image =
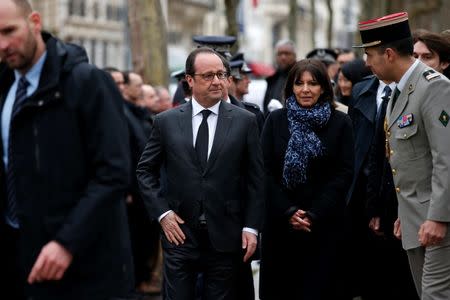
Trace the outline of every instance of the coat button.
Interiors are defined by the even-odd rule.
[[[394,153],[394,151],[392,150],[390,150],[390,155],[393,155]]]
[[[400,189],[401,188],[397,187],[395,189],[397,193],[400,193]]]
[[[396,169],[392,169],[392,174],[395,175],[397,174]]]
[[[61,96],[60,92],[55,92],[54,98],[55,97],[57,99],[61,97]]]
[[[37,106],[43,106],[44,102],[43,100],[39,100],[37,104],[39,105]]]
[[[387,131],[387,136],[390,137],[391,136],[391,132],[389,131]]]
[[[405,139],[407,136],[406,132],[403,136]]]

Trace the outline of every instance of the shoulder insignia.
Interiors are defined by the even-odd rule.
[[[426,71],[423,74],[423,75],[427,81],[430,81],[435,78],[439,78],[440,77],[440,73],[437,72],[433,70],[430,69]]]
[[[447,126],[449,122],[449,117],[448,113],[444,110],[443,110],[440,115],[439,120],[445,128],[446,126],[447,128]]]

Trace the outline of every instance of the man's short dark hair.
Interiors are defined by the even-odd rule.
[[[413,40],[412,36],[407,38],[391,42],[377,46],[378,51],[379,53],[383,53],[387,48],[391,48],[395,50],[400,56],[404,57],[408,56],[412,56],[413,54],[414,47],[413,46]]]
[[[22,12],[23,16],[28,16],[33,10],[31,5],[28,0],[12,0],[12,1],[19,9]]]
[[[130,72],[128,71],[123,71],[122,73],[124,80],[124,84],[128,85],[130,83],[130,79],[129,76]]]
[[[426,45],[426,46],[430,51],[436,53],[439,57],[440,62],[450,62],[450,43],[445,39],[443,35],[431,32],[424,30],[418,32],[414,32],[413,36],[413,40],[414,44],[420,41],[421,42]]]
[[[189,55],[186,60],[185,71],[187,75],[191,75],[192,76],[196,72],[194,64],[195,64],[195,60],[197,55],[201,53],[208,53],[216,55],[220,58],[227,72],[230,73],[230,67],[228,62],[224,57],[214,50],[208,47],[201,47],[192,51]]]
[[[114,67],[106,67],[102,69],[105,70],[103,71],[110,73],[120,72],[120,70]]]

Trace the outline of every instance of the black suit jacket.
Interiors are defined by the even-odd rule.
[[[376,103],[377,90],[379,85],[379,80],[374,76],[370,76],[363,81],[355,85],[352,91],[352,97],[350,101],[348,114],[352,120],[354,130],[355,152],[354,175],[353,179],[347,198],[347,203],[352,199],[353,193],[357,187],[360,176],[366,176],[362,174],[363,168],[367,166],[369,151],[374,136],[376,123],[377,104]]]
[[[200,203],[203,202],[210,239],[214,248],[219,251],[231,252],[240,250],[241,243],[242,227],[248,227],[260,230],[263,209],[262,176],[262,154],[259,142],[259,133],[254,115],[227,102],[221,102],[214,140],[206,168],[202,170],[193,145],[192,120],[192,104],[189,102],[171,110],[157,115],[155,119],[153,131],[139,163],[137,172],[140,189],[149,212],[155,219],[168,210],[174,210],[186,223],[187,227],[196,227],[200,212]],[[167,175],[165,193],[161,192],[159,178],[161,165]]]

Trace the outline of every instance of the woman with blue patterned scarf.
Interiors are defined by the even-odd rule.
[[[296,63],[288,75],[284,92],[286,100],[286,107],[272,112],[266,121],[261,138],[266,172],[266,197],[267,207],[265,227],[262,233],[262,251],[260,281],[260,298],[264,300],[271,299],[292,299],[305,300],[338,299],[342,284],[339,275],[342,228],[346,194],[352,179],[353,163],[353,138],[351,121],[347,115],[336,110],[333,100],[333,91],[326,69],[320,61],[312,59],[306,59]]]

